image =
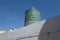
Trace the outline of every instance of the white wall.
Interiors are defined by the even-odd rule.
[[[35,35],[37,33],[38,36],[39,34],[39,33],[43,26],[46,20],[45,20],[38,22],[25,27],[18,29],[17,29],[13,31],[9,31],[2,35],[0,37],[1,40],[14,40],[17,39],[27,37]],[[37,39],[37,37],[33,37],[31,38],[27,38],[22,40],[27,40],[32,39],[30,40]],[[2,38],[3,38],[4,39],[2,39]]]

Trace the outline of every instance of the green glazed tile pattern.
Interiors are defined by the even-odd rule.
[[[36,22],[39,21],[40,21],[40,12],[36,9],[33,7],[32,8],[26,11],[25,16],[25,26]]]

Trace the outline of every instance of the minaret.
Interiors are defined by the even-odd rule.
[[[36,9],[33,7],[32,8],[26,11],[25,14],[25,22],[24,26],[35,23],[39,21],[40,21],[40,12]]]

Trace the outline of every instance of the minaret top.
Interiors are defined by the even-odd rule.
[[[25,14],[25,26],[28,25],[32,24],[38,21],[40,21],[40,13],[36,8],[35,10],[34,5],[32,8],[27,10]]]

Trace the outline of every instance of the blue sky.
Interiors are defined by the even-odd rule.
[[[9,30],[13,28],[20,28],[24,26],[24,21],[25,11],[33,6],[40,11],[41,16],[41,20],[46,19],[53,17],[57,15],[60,15],[60,0],[0,0],[0,30]]]

